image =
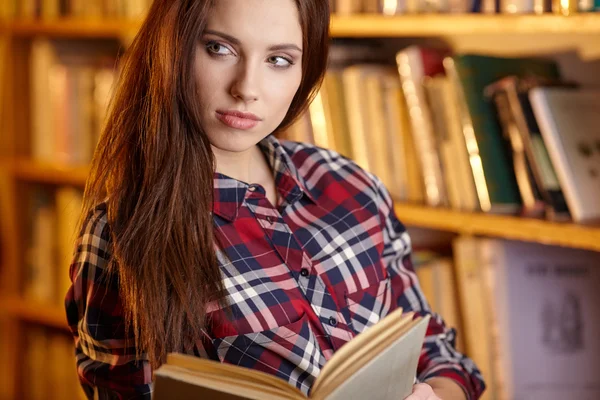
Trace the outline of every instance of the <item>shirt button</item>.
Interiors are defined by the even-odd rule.
[[[272,224],[273,222],[273,218],[271,216],[267,216],[267,217],[266,219],[269,224]]]
[[[309,272],[307,268],[302,268],[300,274],[302,275],[300,276],[307,277],[309,274]]]
[[[338,322],[337,321],[334,317],[330,317],[329,319],[329,323],[330,325],[335,327],[336,326]]]

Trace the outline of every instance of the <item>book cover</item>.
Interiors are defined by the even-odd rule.
[[[520,151],[522,152],[528,167],[525,173],[531,176],[531,192],[539,193],[539,199],[546,203],[546,217],[553,220],[565,220],[570,218],[565,198],[557,177],[539,128],[531,107],[528,96],[529,91],[535,87],[542,86],[554,86],[573,87],[573,85],[563,81],[552,81],[533,76],[525,78],[518,78],[514,76],[509,76],[489,86],[486,90],[496,103],[504,130],[509,134],[514,132],[516,145],[513,145],[513,153]],[[504,107],[497,103],[504,98]]]
[[[600,333],[600,315],[597,311],[597,306],[600,302],[600,267],[600,255],[595,252],[530,243],[490,239],[479,240],[480,263],[490,276],[487,287],[491,297],[491,306],[495,311],[495,338],[494,355],[502,389],[502,399],[560,400],[569,398],[591,400],[600,398],[600,384],[597,378],[597,372],[600,368],[600,342],[596,339]]]
[[[564,191],[568,206],[574,220],[579,222],[592,221],[600,218],[600,142],[600,133],[597,128],[600,121],[600,90],[587,89],[545,88],[540,88],[531,89],[530,96],[531,104],[537,121],[559,179],[560,184]]]
[[[465,136],[466,140],[475,139],[476,154],[471,153],[472,157],[478,155],[481,165],[476,165],[481,171],[474,171],[476,183],[481,205],[483,210],[502,213],[514,213],[519,210],[521,203],[519,191],[513,169],[509,145],[504,139],[495,111],[493,103],[485,98],[484,90],[486,86],[506,76],[513,75],[521,77],[533,75],[551,79],[559,79],[558,66],[552,61],[535,58],[507,58],[467,54],[452,56],[453,77],[460,86],[466,106],[469,119],[472,123],[472,137]]]

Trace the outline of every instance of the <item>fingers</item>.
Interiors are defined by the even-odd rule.
[[[432,387],[425,383],[420,383],[413,386],[413,390],[412,394],[405,398],[405,400],[442,400],[434,394]]]

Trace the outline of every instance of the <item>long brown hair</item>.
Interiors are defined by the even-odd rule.
[[[112,245],[112,259],[107,270],[108,276],[118,278],[127,332],[132,332],[138,357],[144,352],[154,368],[165,361],[167,352],[177,351],[190,352],[205,326],[207,302],[216,301],[225,305],[225,295],[215,250],[212,213],[214,160],[209,141],[201,126],[196,96],[197,88],[193,71],[196,47],[212,5],[212,0],[155,0],[148,14],[124,59],[104,130],[94,155],[84,197],[83,212],[106,200]],[[287,114],[278,130],[287,127],[306,109],[322,80],[327,65],[329,13],[328,0],[295,0],[298,7],[303,35],[303,79]]]

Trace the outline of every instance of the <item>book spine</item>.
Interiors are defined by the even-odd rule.
[[[513,96],[515,99],[511,104],[514,115],[525,143],[525,149],[531,165],[534,178],[536,179],[542,195],[548,206],[548,213],[547,218],[555,220],[561,220],[568,219],[570,216],[566,201],[544,142],[531,107],[528,97],[528,91],[532,88],[530,87],[519,89],[513,86]]]
[[[437,76],[435,77],[424,77],[423,84],[429,107],[431,112],[433,128],[434,128],[436,145],[440,160],[445,188],[447,193],[449,205],[453,208],[457,209],[461,208],[460,178],[454,160],[455,154],[451,143],[445,116],[444,98],[443,97],[444,83],[447,78],[444,76]]]
[[[565,16],[576,14],[578,11],[578,6],[579,0],[552,0],[552,9],[553,13],[558,14]]]
[[[383,102],[387,137],[385,141],[390,162],[390,167],[392,183],[390,191],[393,198],[406,202],[409,198],[409,168],[407,164],[408,151],[406,147],[406,142],[404,136],[410,135],[410,129],[408,117],[408,113],[401,89],[399,80],[396,74],[383,76]]]
[[[503,263],[503,255],[502,242],[494,239],[481,239],[478,243],[485,297],[484,301],[486,308],[487,323],[490,331],[490,366],[492,373],[490,378],[493,382],[494,391],[493,396],[495,400],[510,400],[514,398],[511,392],[512,384],[509,380],[510,376],[510,353],[507,322],[506,314],[508,307],[506,296],[505,269]]]
[[[448,76],[444,81],[442,96],[443,99],[447,128],[454,156],[451,162],[457,165],[458,182],[460,186],[460,197],[461,209],[468,211],[479,211],[479,205],[477,193],[469,160],[469,156],[464,136],[462,131],[460,105],[456,87]]]
[[[388,152],[389,143],[387,139],[386,125],[384,109],[384,100],[382,78],[387,73],[383,72],[380,74],[374,74],[366,76],[364,84],[366,97],[366,108],[369,120],[369,124],[371,131],[367,138],[367,146],[369,150],[369,163],[372,167],[372,172],[380,178],[386,188],[392,187],[393,183],[392,173],[393,174],[391,161]]]
[[[425,75],[422,56],[419,48],[411,48],[399,52],[396,57],[397,66],[406,100],[410,113],[412,129],[415,143],[418,153],[425,189],[426,201],[429,206],[442,206],[447,204],[447,198],[444,186],[441,164],[438,154],[431,114],[426,101],[425,92],[421,82]]]
[[[519,211],[521,204],[521,199],[510,157],[509,145],[503,137],[501,129],[498,124],[493,106],[484,96],[484,87],[495,81],[492,77],[505,72],[510,75],[512,70],[536,72],[547,64],[542,67],[525,59],[495,59],[472,55],[452,56],[454,61],[452,75],[461,89],[470,123],[471,132],[466,133],[467,146],[473,146],[471,142],[474,136],[480,158],[481,165],[473,166],[478,190],[481,191],[480,199],[483,210],[498,213],[506,213],[513,214]],[[500,72],[498,65],[502,65],[504,69]],[[485,179],[480,178],[480,174],[484,175]],[[486,71],[486,67],[493,69]]]
[[[594,11],[594,0],[579,0],[578,3],[578,11],[581,12],[587,12]]]
[[[503,14],[525,14],[534,12],[534,0],[500,0],[500,12]]]
[[[462,313],[465,341],[466,353],[475,363],[486,380],[486,390],[480,399],[487,400],[495,400],[495,383],[492,366],[491,331],[488,321],[489,317],[484,283],[483,268],[478,250],[479,241],[472,237],[462,236],[454,240],[452,244],[456,268],[460,308]]]
[[[367,131],[368,127],[366,119],[367,118],[364,97],[364,83],[362,77],[364,70],[364,66],[359,65],[355,65],[344,69],[342,75],[347,113],[349,120],[349,127],[353,153],[353,160],[362,168],[371,172],[372,167],[369,163],[369,157],[367,147]]]
[[[483,164],[471,117],[466,102],[464,90],[461,84],[456,68],[455,62],[453,58],[449,57],[444,60],[444,66],[457,95],[457,102],[459,109],[460,120],[473,176],[476,190],[479,202],[479,206],[482,211],[487,212],[491,211],[492,205],[490,194],[487,185],[486,177],[483,170]]]
[[[526,158],[525,145],[512,111],[511,102],[518,101],[517,99],[513,99],[508,92],[501,87],[494,87],[495,92],[492,96],[498,112],[499,119],[503,129],[511,144],[513,165],[524,208],[523,211],[524,215],[537,217],[543,216],[544,210],[544,203],[542,199],[537,185],[534,181],[529,164]]]

